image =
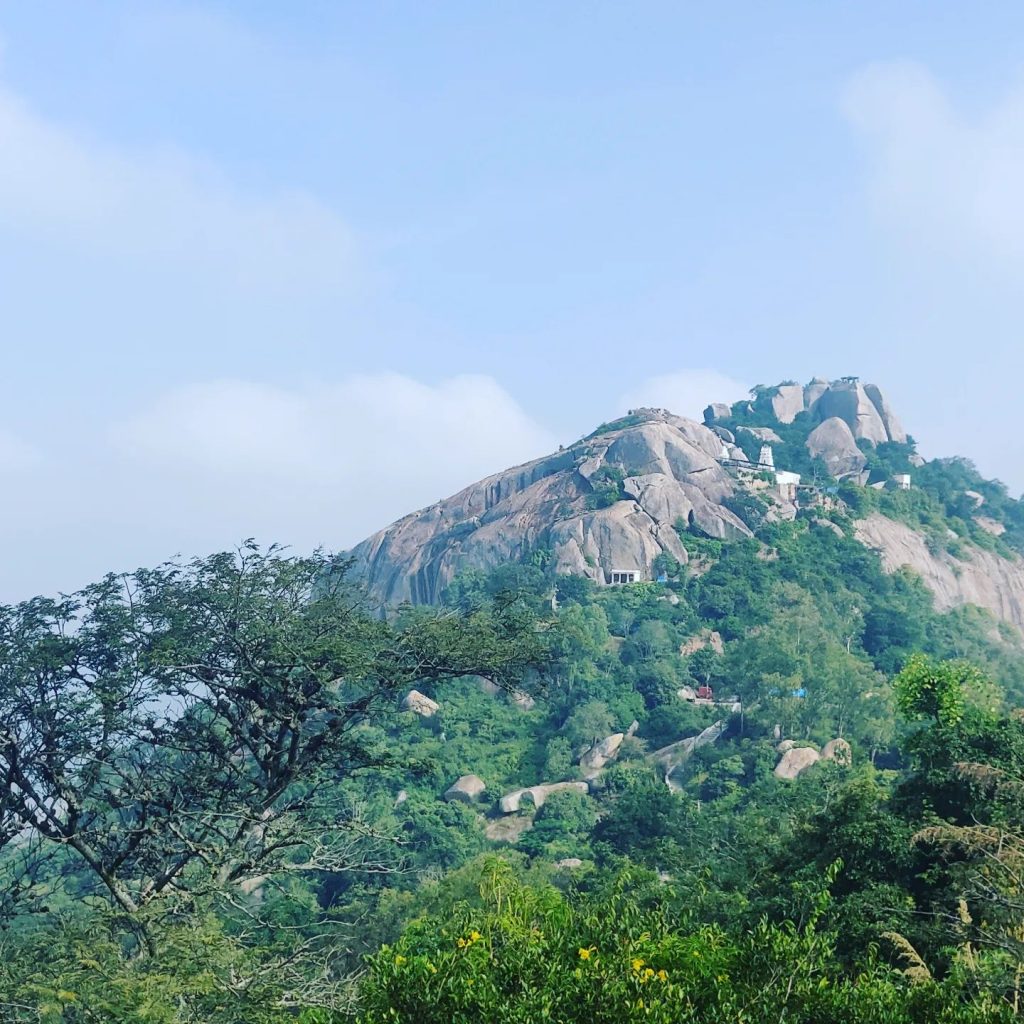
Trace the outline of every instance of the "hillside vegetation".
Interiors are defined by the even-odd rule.
[[[980,547],[1012,563],[1024,530],[1020,504],[960,460],[913,465],[913,440],[864,445],[868,476],[822,482],[831,499],[784,516],[754,490],[722,499],[747,531],[720,538],[682,518],[672,527],[681,557],[659,554],[653,580],[609,587],[564,572],[544,542],[504,565],[454,574],[437,606],[403,606],[380,618],[342,560],[244,546],[240,551],[107,579],[75,595],[0,610],[0,1019],[16,1022],[425,1022],[999,1022],[1021,1015],[1024,954],[1024,634],[975,605],[937,612],[933,593],[913,570],[886,571],[881,555],[857,541],[856,523],[873,511],[913,525],[955,560]],[[807,452],[807,411],[777,428],[776,454]],[[773,399],[770,388],[730,412],[731,431]],[[914,490],[872,490],[870,475],[886,479],[913,468]],[[979,507],[1003,532],[978,525]]]

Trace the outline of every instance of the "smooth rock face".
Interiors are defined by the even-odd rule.
[[[885,397],[877,386],[872,384],[867,384],[863,389],[881,417],[890,441],[902,443],[907,442],[907,435],[895,413]]]
[[[455,802],[474,803],[485,793],[486,786],[483,780],[475,774],[461,776],[445,793],[443,798],[447,802]]]
[[[414,689],[409,692],[403,700],[401,704],[402,709],[412,712],[423,717],[431,717],[440,709],[440,705],[425,695]]]
[[[732,415],[731,407],[725,403],[712,403],[706,407],[703,414],[705,423],[709,425],[719,421],[729,419]]]
[[[786,751],[774,770],[774,775],[781,779],[795,779],[799,774],[819,761],[820,757],[819,753],[810,747],[795,747]]]
[[[890,439],[882,418],[877,408],[868,396],[864,386],[859,383],[849,383],[839,382],[830,385],[828,389],[819,399],[816,407],[819,418],[824,421],[835,416],[846,423],[855,438],[865,438],[875,443],[882,443]]]
[[[804,411],[805,405],[804,388],[799,385],[780,385],[771,399],[771,405],[774,413],[779,422],[785,424],[791,423],[799,413]]]
[[[832,760],[836,763],[843,766],[849,766],[852,762],[852,750],[849,743],[845,739],[837,738],[826,743],[822,749],[820,755],[822,760]]]
[[[925,537],[908,526],[878,514],[873,514],[855,524],[855,535],[862,543],[880,552],[884,570],[895,573],[905,564],[917,572],[934,595],[936,608],[941,612],[966,604],[973,604],[987,609],[997,618],[1024,629],[1024,561],[1019,557],[1008,559],[983,549],[971,548],[969,560],[961,561],[943,550],[934,555],[929,551]]]
[[[812,431],[807,440],[806,445],[810,454],[823,460],[830,474],[838,478],[858,475],[865,467],[867,463],[866,456],[858,449],[853,433],[844,419],[837,417],[832,417],[827,419]]]
[[[745,524],[722,503],[736,492],[734,481],[718,462],[724,441],[704,425],[657,410],[646,410],[644,422],[610,430],[552,455],[490,477],[429,508],[405,517],[361,543],[351,552],[354,576],[365,583],[371,596],[382,604],[436,602],[458,572],[473,568],[486,570],[527,557],[540,547],[552,551],[555,572],[582,575],[601,583],[611,583],[611,571],[636,571],[639,579],[654,579],[652,563],[663,552],[684,564],[688,557],[673,526],[679,518],[714,538],[729,539],[751,536]],[[594,493],[608,487],[598,473],[607,467],[625,475],[618,502],[594,509]]]

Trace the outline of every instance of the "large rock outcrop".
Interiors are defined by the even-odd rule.
[[[359,544],[351,553],[355,575],[366,583],[371,594],[383,604],[436,602],[456,574],[467,569],[487,569],[524,558],[541,548],[551,552],[556,572],[584,575],[600,583],[613,583],[613,573],[634,573],[637,580],[654,578],[653,561],[664,552],[683,564],[688,559],[674,526],[679,520],[714,538],[729,539],[751,535],[747,527],[724,503],[735,494],[736,483],[720,464],[723,442],[709,427],[659,410],[639,410],[627,420],[559,452],[490,477],[429,508],[409,515]]]
[[[937,610],[944,611],[969,603],[989,610],[996,618],[1024,629],[1024,559],[1003,557],[993,552],[968,546],[966,559],[960,559],[943,550],[930,551],[927,538],[907,525],[878,514],[873,514],[856,524],[855,533],[858,540],[880,553],[884,569],[891,573],[907,565],[918,574],[934,595]]]
[[[770,400],[773,412],[779,422],[785,424],[791,423],[805,408],[804,390],[802,386],[795,384],[782,384],[777,387]]]
[[[835,417],[845,422],[855,438],[863,438],[875,443],[883,443],[890,439],[884,422],[878,409],[869,397],[864,386],[857,382],[840,381],[830,385],[827,391],[823,393],[816,403],[816,412],[819,419],[825,421]]]
[[[867,463],[867,459],[857,446],[856,441],[850,427],[842,418],[832,417],[827,419],[814,429],[808,437],[806,444],[809,452],[812,456],[822,459],[829,473],[838,478],[860,475]]]
[[[889,440],[894,442],[905,443],[907,439],[907,435],[895,413],[892,409],[888,401],[876,385],[868,384],[864,389],[867,395],[877,410],[885,427]]]

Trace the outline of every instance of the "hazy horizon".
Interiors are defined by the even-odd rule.
[[[1018,297],[1024,272],[1024,8],[1008,4],[792,5],[696,11],[669,3],[426,7],[124,2],[100,5],[0,2],[0,318],[6,354],[0,411],[0,471],[7,487],[0,520],[7,546],[0,601],[78,587],[107,572],[232,546],[243,538],[341,550],[394,519],[487,475],[565,444],[635,405],[654,404],[696,417],[707,402],[739,399],[752,385],[855,374],[879,384],[926,456],[964,455],[1019,494],[1024,488],[1024,440],[1014,424],[1023,365]]]

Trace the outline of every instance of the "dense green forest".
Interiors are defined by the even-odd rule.
[[[884,574],[878,556],[853,538],[853,517],[878,507],[947,543],[981,543],[1011,558],[1024,522],[1019,503],[953,460],[914,470],[919,489],[905,494],[843,484],[834,507],[771,523],[755,499],[736,505],[756,537],[724,543],[678,526],[690,563],[660,565],[665,581],[599,588],[582,578],[552,576],[542,548],[528,562],[456,578],[442,608],[402,608],[386,621],[370,614],[340,561],[258,548],[106,579],[78,594],[0,609],[0,1019],[20,1022],[549,1021],[1003,1021],[1019,1016],[1024,957],[1024,637],[975,607],[939,614],[925,585],[909,571]],[[965,490],[980,491],[1007,531],[1001,539],[974,528]],[[881,446],[871,454],[880,475],[900,471],[912,446]],[[525,788],[558,783],[553,791],[501,801]],[[447,792],[470,775],[483,791]],[[800,771],[776,772],[795,750]]]

